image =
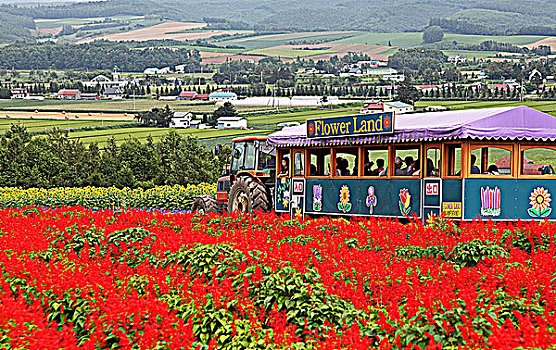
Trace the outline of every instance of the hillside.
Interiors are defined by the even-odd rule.
[[[99,18],[130,16],[147,16],[160,19],[183,21],[203,21],[209,19],[225,19],[229,21],[225,29],[220,23],[218,29],[251,30],[293,30],[298,31],[337,30],[350,30],[376,32],[420,31],[431,22],[442,27],[448,32],[463,34],[494,35],[556,35],[556,2],[552,0],[534,0],[509,2],[504,0],[469,0],[464,2],[457,0],[382,0],[371,2],[364,0],[218,0],[207,0],[203,2],[194,2],[187,0],[109,0],[35,6],[0,5],[0,41],[31,40],[37,34],[32,19]]]

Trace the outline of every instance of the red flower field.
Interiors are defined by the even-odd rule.
[[[201,216],[122,211],[93,212],[80,208],[49,210],[30,208],[21,210],[9,209],[0,211],[0,262],[3,276],[0,280],[0,342],[4,348],[55,349],[63,348],[106,349],[367,349],[479,349],[548,348],[556,344],[555,293],[555,224],[532,222],[502,223],[480,222],[455,224],[441,221],[425,226],[420,223],[403,224],[385,220],[346,221],[323,218],[301,224],[272,214],[252,216]]]

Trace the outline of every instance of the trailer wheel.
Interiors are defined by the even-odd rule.
[[[203,213],[214,212],[218,212],[218,204],[216,200],[213,196],[209,195],[201,195],[203,196],[196,197],[193,202],[192,207],[192,211],[195,212]]]
[[[265,212],[271,211],[272,207],[272,203],[269,190],[264,185],[254,178],[246,176],[243,176],[238,178],[236,182],[232,186],[230,190],[228,205],[228,212],[249,212],[257,210]]]

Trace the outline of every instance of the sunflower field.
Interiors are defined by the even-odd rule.
[[[47,208],[0,209],[0,346],[7,349],[392,349],[548,349],[556,347],[556,224],[547,222],[469,222],[456,224],[446,221],[400,223],[385,219],[351,220],[320,218],[302,223],[272,214],[231,215],[150,212],[139,210],[90,210],[79,207]]]
[[[200,195],[210,194],[214,195],[216,191],[216,184],[203,183],[198,185],[191,185],[159,186],[149,189],[134,189],[126,188],[120,189],[113,187],[108,188],[98,187],[68,188],[54,188],[50,189],[40,188],[34,188],[26,189],[10,187],[0,187],[0,208],[20,208],[30,206],[38,207],[57,208],[73,206],[78,206],[96,210],[107,209],[132,208],[153,210],[182,211],[190,209],[194,198]]]

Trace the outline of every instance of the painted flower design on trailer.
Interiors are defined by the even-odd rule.
[[[550,208],[551,197],[550,193],[543,187],[538,187],[531,192],[529,199],[532,207],[528,209],[528,213],[531,217],[542,218],[549,216],[552,210],[551,206]]]
[[[405,216],[409,216],[409,215],[411,211],[411,194],[410,194],[408,189],[404,188],[400,190],[399,198],[400,196],[399,204],[400,212]]]
[[[322,190],[323,190],[321,185],[314,185],[313,188],[313,210],[316,211],[321,211],[322,209]]]
[[[375,190],[374,186],[369,186],[368,191],[368,195],[366,198],[366,205],[367,207],[368,205],[370,214],[373,214],[374,208],[377,204],[377,198],[375,194]]]
[[[350,201],[350,191],[348,186],[347,185],[343,185],[340,190],[339,200],[340,198],[340,200],[338,204],[338,209],[343,212],[346,213],[350,211],[352,207],[352,204],[348,201]]]

